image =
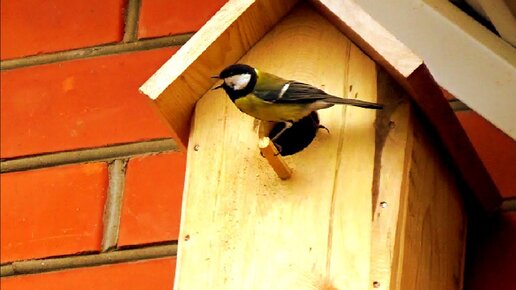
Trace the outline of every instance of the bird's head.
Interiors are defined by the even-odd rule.
[[[256,70],[252,67],[244,64],[235,64],[229,66],[222,70],[218,76],[214,76],[213,78],[222,79],[223,83],[213,89],[223,88],[230,97],[242,96],[246,95],[252,91],[256,83],[257,78],[257,74]]]

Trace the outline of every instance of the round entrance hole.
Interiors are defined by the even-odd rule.
[[[314,139],[319,128],[325,128],[320,125],[320,121],[317,112],[312,112],[311,114],[294,123],[292,127],[284,131],[274,142],[277,146],[282,156],[288,156],[299,152],[306,148]],[[284,128],[285,124],[283,123],[277,123],[269,133],[269,138],[273,138],[278,132]]]

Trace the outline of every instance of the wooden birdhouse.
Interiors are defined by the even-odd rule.
[[[185,45],[142,86],[141,90],[153,100],[176,134],[179,145],[188,152],[175,289],[461,289],[468,218],[479,213],[488,213],[498,206],[497,190],[473,150],[438,86],[421,60],[352,1],[235,0],[229,2]],[[232,63],[245,63],[287,79],[308,83],[336,96],[382,103],[386,107],[379,111],[346,106],[337,106],[319,111],[318,119],[329,131],[317,130],[306,148],[289,156],[266,159],[259,152],[259,122],[240,112],[223,92],[210,90],[216,83],[211,77]],[[277,176],[273,160],[283,162],[292,172],[285,181]]]

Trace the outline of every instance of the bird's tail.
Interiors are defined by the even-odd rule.
[[[342,104],[355,106],[364,108],[373,109],[382,109],[383,105],[381,104],[364,101],[356,99],[345,98],[341,98],[333,96],[329,96],[323,100],[325,101],[325,102],[333,104]]]

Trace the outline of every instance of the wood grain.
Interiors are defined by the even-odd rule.
[[[377,285],[373,289],[386,290],[391,289],[390,287],[393,270],[393,265],[397,257],[395,255],[395,248],[399,242],[399,238],[397,238],[400,204],[407,194],[406,189],[403,184],[405,178],[412,146],[412,140],[411,136],[412,130],[411,109],[406,99],[403,103],[393,107],[392,111],[388,113],[388,121],[387,128],[391,127],[388,131],[381,149],[380,163],[375,166],[380,166],[379,175],[378,196],[375,200],[373,216],[373,220],[371,246],[371,278],[370,285]]]
[[[421,117],[414,113],[407,102],[407,97],[391,79],[380,72],[378,93],[380,102],[386,103],[386,108],[377,120],[377,129],[382,133],[377,139],[377,166],[379,167],[378,196],[375,200],[371,246],[371,289],[462,289],[462,276],[466,238],[466,211],[463,204],[462,195],[457,185],[456,173],[450,165],[450,161],[434,137],[434,133]]]
[[[175,289],[324,289],[369,289],[369,273],[371,220],[371,194],[374,159],[374,111],[340,106],[320,111],[321,123],[328,127],[331,133],[320,132],[311,145],[300,153],[284,158],[295,172],[289,180],[280,180],[259,153],[257,131],[252,118],[239,112],[223,92],[208,91],[196,106],[190,139],[178,256]],[[253,47],[241,61],[287,78],[310,83],[338,96],[347,96],[351,84],[360,98],[371,101],[376,101],[376,73],[374,63],[327,21],[308,7],[303,5],[298,7]]]
[[[155,100],[157,105],[178,137],[183,149],[187,147],[191,117],[196,101],[214,84],[210,76],[218,74],[224,67],[235,62],[240,58],[293,7],[297,0],[230,0],[170,59],[140,88],[143,93]]]
[[[462,289],[463,268],[466,237],[466,214],[460,191],[457,185],[457,181],[443,152],[433,139],[427,126],[416,120],[414,128],[413,144],[406,183],[408,192],[406,200],[401,207],[401,220],[399,248],[397,266],[392,283],[394,289]]]
[[[373,174],[374,170],[375,132],[372,126],[376,116],[376,111],[351,107],[347,107],[345,113],[345,124],[340,128],[341,134],[338,145],[337,168],[330,212],[330,220],[327,269],[329,276],[334,283],[337,289],[369,289],[371,227],[372,191]],[[349,97],[355,97],[376,103],[377,96],[376,75],[376,66],[374,62],[355,46],[351,44],[347,74],[347,84],[344,88],[343,94],[349,93]]]

